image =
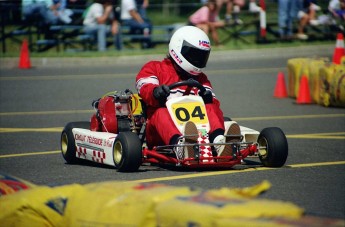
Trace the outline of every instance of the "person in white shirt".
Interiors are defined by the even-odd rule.
[[[118,22],[115,18],[113,12],[112,0],[95,0],[93,4],[89,7],[83,22],[84,28],[84,32],[93,36],[97,41],[98,51],[106,51],[106,40],[107,34],[114,34],[114,44],[117,49],[120,49],[117,40],[118,26]],[[111,21],[111,25],[107,26],[107,21]]]
[[[72,18],[73,12],[72,10],[67,8],[67,0],[53,0],[53,1],[56,6],[56,13],[55,13],[59,18],[59,20],[65,24],[70,24],[72,22]],[[72,0],[72,2],[75,1],[77,0]]]
[[[129,26],[130,28],[130,33],[133,34],[138,34],[138,35],[142,34],[147,37],[142,39],[142,47],[145,48],[149,48],[152,46],[150,36],[152,28],[152,25],[149,19],[141,17],[136,7],[136,3],[135,0],[122,0],[121,3],[121,24],[125,26]]]
[[[57,24],[59,20],[58,16],[54,13],[56,10],[56,6],[52,0],[22,0],[22,14],[24,18],[24,20],[42,20],[40,21],[44,23],[44,25],[52,25]]]
[[[345,0],[332,0],[329,2],[329,6],[328,8],[329,10],[335,18],[338,18],[344,21],[345,19]]]
[[[149,0],[136,0],[136,1],[138,12],[141,16],[143,18],[147,18],[147,14],[146,12],[149,5]]]

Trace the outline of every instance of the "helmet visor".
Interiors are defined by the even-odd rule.
[[[194,46],[186,41],[183,41],[183,45],[181,51],[182,56],[190,63],[194,66],[200,68],[204,68],[206,65],[209,57],[210,51],[211,50],[205,50],[199,49]]]

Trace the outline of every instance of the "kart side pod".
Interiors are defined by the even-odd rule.
[[[121,131],[130,131],[130,121],[128,117],[131,113],[130,104],[130,94],[124,93],[125,92],[117,94],[105,96],[93,102],[92,106],[93,105],[97,112],[91,116],[91,125],[90,127],[91,131],[96,131],[113,133],[117,134]]]
[[[116,133],[118,132],[118,128],[117,119],[115,113],[115,106],[114,97],[107,96],[98,100],[98,103],[94,103],[95,106],[93,107],[97,108],[97,112],[91,116],[91,131],[100,131],[105,132]]]

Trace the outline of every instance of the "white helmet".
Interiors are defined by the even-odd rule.
[[[176,31],[171,38],[169,45],[169,53],[172,58],[176,63],[178,65],[189,74],[196,75],[200,74],[205,67],[207,63],[211,49],[210,41],[208,37],[205,32],[198,28],[194,26],[184,26],[176,30]]]

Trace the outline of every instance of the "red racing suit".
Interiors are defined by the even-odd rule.
[[[176,135],[181,135],[170,116],[166,107],[162,107],[157,99],[154,97],[153,92],[154,88],[164,84],[165,85],[169,85],[179,81],[183,81],[177,73],[170,59],[167,58],[162,61],[151,61],[144,65],[136,77],[136,88],[140,96],[147,106],[147,115],[146,136],[147,144],[150,144],[154,146],[161,145],[165,145],[169,144],[172,137]],[[224,130],[224,125],[223,112],[221,111],[219,102],[213,94],[213,103],[206,104],[206,109],[210,123],[210,133],[216,130]],[[212,91],[212,87],[210,82],[205,74],[202,73],[192,78],[207,88]],[[186,90],[188,86],[182,86],[171,90],[167,99],[182,96]],[[190,95],[198,95],[198,88],[194,88],[190,91]]]

